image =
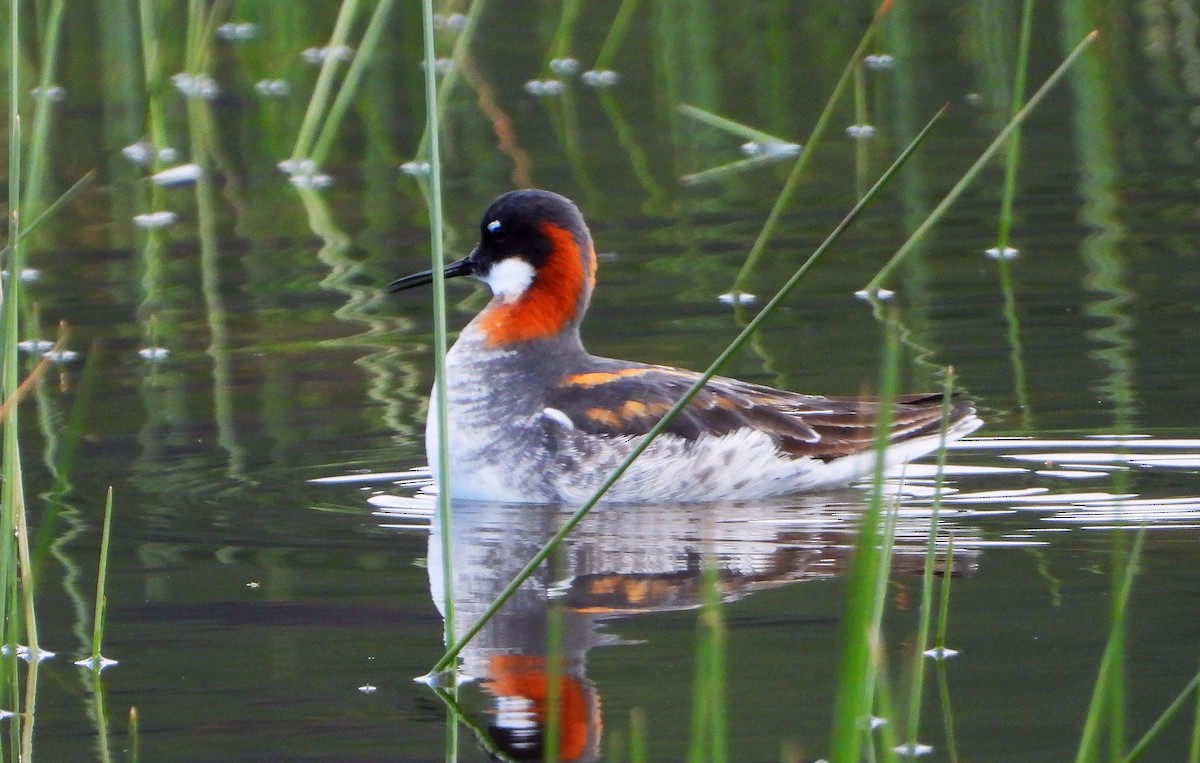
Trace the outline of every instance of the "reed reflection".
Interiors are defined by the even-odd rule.
[[[462,705],[475,715],[471,724],[490,737],[482,742],[517,760],[542,759],[547,736],[548,698],[558,672],[558,760],[591,761],[601,756],[603,688],[587,675],[587,652],[595,646],[620,644],[622,639],[605,631],[604,622],[613,618],[698,607],[703,596],[703,564],[711,558],[719,571],[720,596],[726,601],[789,583],[838,576],[847,568],[866,494],[848,490],[837,494],[760,503],[653,505],[601,504],[562,546],[517,592],[461,653],[460,676],[476,685],[463,690]],[[456,633],[463,634],[571,513],[571,506],[458,502],[453,507],[451,538]],[[929,516],[907,510],[897,525],[893,575],[920,575],[923,565]],[[442,529],[435,519],[429,539],[428,564],[432,600],[443,609]],[[959,550],[954,557],[954,574],[968,573],[975,568],[977,552]],[[954,532],[957,540],[977,538],[978,530],[942,521],[940,533]],[[551,622],[561,612],[560,656],[551,658]],[[945,567],[945,557],[938,556],[939,571]]]

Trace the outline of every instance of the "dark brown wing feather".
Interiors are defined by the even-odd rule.
[[[693,441],[702,434],[725,435],[747,427],[770,434],[783,452],[793,456],[828,460],[872,449],[880,405],[872,398],[834,398],[788,392],[717,376],[709,382],[666,429],[670,433]],[[611,363],[592,372],[567,376],[547,393],[547,405],[563,412],[580,431],[607,436],[633,436],[647,433],[700,375],[693,372],[665,367]],[[900,395],[891,415],[889,442],[896,442],[939,431],[943,399],[937,394]],[[973,412],[971,401],[955,396],[949,418],[953,422]]]

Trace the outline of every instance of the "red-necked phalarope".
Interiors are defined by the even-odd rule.
[[[699,375],[691,371],[592,356],[584,349],[579,332],[595,282],[596,258],[590,233],[577,207],[568,198],[543,190],[520,190],[501,195],[482,216],[479,242],[468,256],[444,267],[445,278],[470,275],[486,283],[494,295],[489,303],[465,328],[446,358],[450,474],[449,489],[455,498],[523,502],[578,502],[587,498]],[[870,472],[873,465],[877,402],[868,398],[837,398],[789,392],[716,376],[607,493],[608,500],[637,502],[751,499],[846,484]],[[940,441],[941,395],[901,395],[892,414],[888,464],[900,463],[934,451]],[[954,399],[947,439],[960,438],[982,425],[969,399]],[[426,433],[426,453],[437,471],[436,405],[431,404]],[[389,285],[393,292],[431,283],[432,270],[404,277]]]

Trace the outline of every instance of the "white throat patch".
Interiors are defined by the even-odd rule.
[[[520,257],[509,257],[494,264],[486,275],[481,277],[482,281],[488,285],[494,295],[506,302],[513,302],[522,295],[533,281],[535,271],[533,266]]]

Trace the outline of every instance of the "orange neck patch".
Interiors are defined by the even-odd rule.
[[[566,228],[547,222],[539,228],[552,244],[551,252],[526,291],[515,301],[504,303],[494,300],[478,317],[488,346],[501,346],[555,335],[574,319],[586,284],[589,291],[595,279],[595,253],[590,251],[586,265],[582,259],[579,246],[574,237]]]

